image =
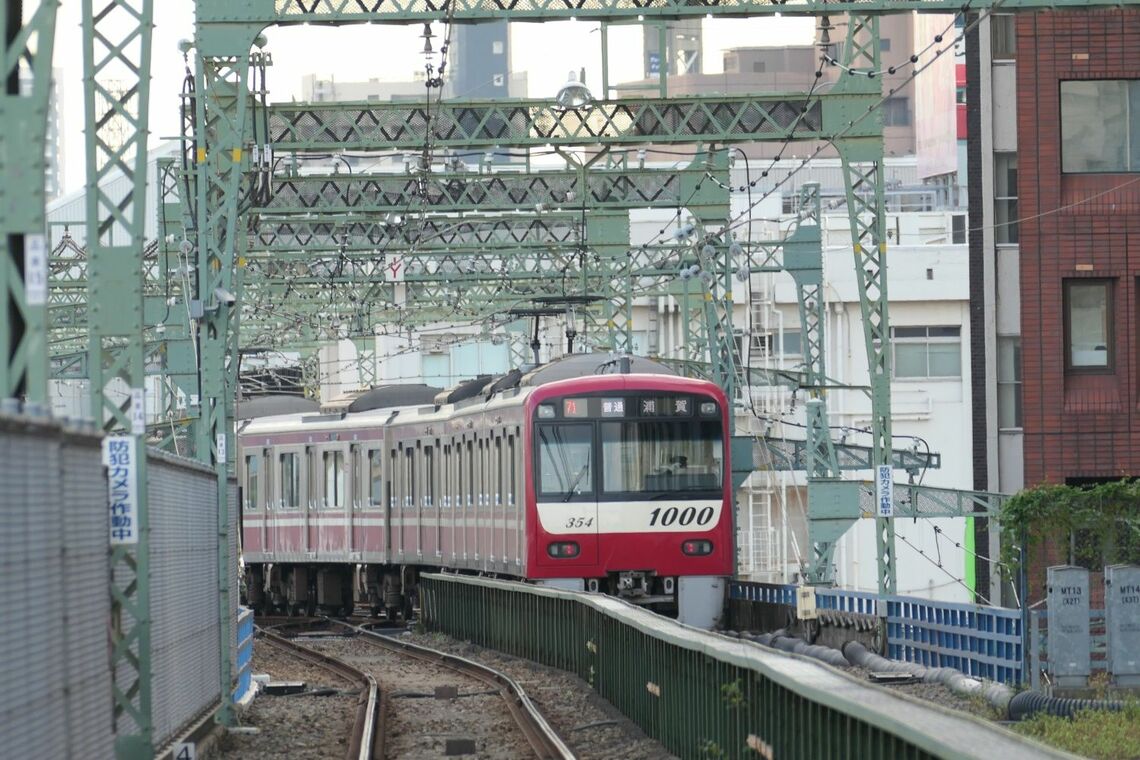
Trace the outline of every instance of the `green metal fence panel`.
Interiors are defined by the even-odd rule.
[[[917,701],[859,680],[816,661],[682,625],[613,598],[480,578],[433,574],[420,577],[423,620],[429,629],[575,673],[647,733],[682,758],[966,758],[1035,758],[1066,757],[978,718]]]

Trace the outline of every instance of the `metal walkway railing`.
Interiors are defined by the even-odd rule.
[[[421,609],[427,628],[575,673],[647,733],[681,758],[803,758],[820,757],[897,758],[1038,758],[1063,756],[978,718],[903,697],[812,660],[686,626],[609,597],[480,578],[435,574],[421,576]]]

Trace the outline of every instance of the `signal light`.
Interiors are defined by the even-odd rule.
[[[711,553],[713,546],[711,541],[705,540],[687,540],[682,543],[681,547],[683,554],[690,556],[704,556]]]
[[[550,557],[558,559],[565,559],[574,558],[578,556],[580,552],[580,546],[575,542],[556,542],[548,545],[547,552]]]

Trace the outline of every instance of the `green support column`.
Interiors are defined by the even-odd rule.
[[[882,118],[877,108],[868,119],[878,133],[872,137],[843,137],[836,142],[843,166],[856,272],[871,385],[873,463],[877,466],[892,466],[891,403],[891,359],[887,283],[887,239],[885,235]],[[879,72],[881,64],[878,17],[852,14],[849,18],[843,65],[857,70]],[[897,589],[894,553],[894,528],[891,519],[875,517],[879,595],[893,595]],[[881,101],[881,77],[850,75],[842,77],[832,92],[865,96],[868,107]],[[866,108],[857,106],[849,112],[849,119],[863,118]]]
[[[48,259],[45,212],[45,140],[52,71],[51,67],[58,0],[44,0],[38,3],[6,3],[6,12],[0,19],[2,29],[4,89],[0,99],[0,200],[0,298],[4,298],[0,319],[0,399],[24,397],[27,401],[43,405],[47,398],[48,357],[47,344]],[[30,82],[20,82],[21,67],[30,74]]]
[[[133,447],[134,514],[112,502],[111,529],[112,622],[110,631],[117,757],[150,759],[153,755],[150,589],[145,425],[144,254],[148,120],[153,0],[86,0],[82,1],[84,40],[87,184],[86,195],[89,360],[93,415],[104,431],[119,433],[108,441],[109,446]],[[131,490],[127,469],[118,485],[115,460],[109,458],[111,487]],[[127,183],[104,182],[110,175],[121,171]],[[124,382],[130,393],[122,400],[117,381]]]
[[[246,131],[250,99],[249,78],[254,29],[239,26],[219,47],[215,39],[206,40],[199,29],[196,54],[195,161],[198,296],[201,312],[197,328],[200,362],[200,407],[196,438],[198,458],[214,467],[217,475],[219,591],[221,624],[220,647],[220,684],[225,698],[217,719],[226,725],[234,722],[229,696],[232,690],[232,634],[230,578],[237,568],[231,566],[229,554],[229,503],[227,482],[234,456],[232,427],[237,351],[236,336],[240,283],[235,277],[239,251],[238,236],[245,234],[246,226],[239,220],[244,168],[248,165]]]
[[[836,450],[830,434],[825,388],[828,384],[825,360],[826,344],[824,326],[825,310],[823,294],[822,247],[819,184],[804,185],[800,198],[801,215],[795,230],[783,244],[783,268],[791,274],[798,290],[798,311],[803,333],[805,389],[808,397],[805,410],[808,493],[808,505],[810,557],[806,576],[809,583],[823,584],[832,582],[832,560],[836,542],[858,518],[858,497],[854,483],[842,481]]]

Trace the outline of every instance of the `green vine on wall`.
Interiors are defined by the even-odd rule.
[[[1019,559],[1019,548],[1025,543],[1028,550],[1041,545],[1055,545],[1066,551],[1069,561],[1095,571],[1114,563],[1140,563],[1140,480],[1124,480],[1103,483],[1088,487],[1047,484],[1024,490],[1005,501],[1001,514],[1002,547],[1003,561],[1009,566],[1015,566]]]

